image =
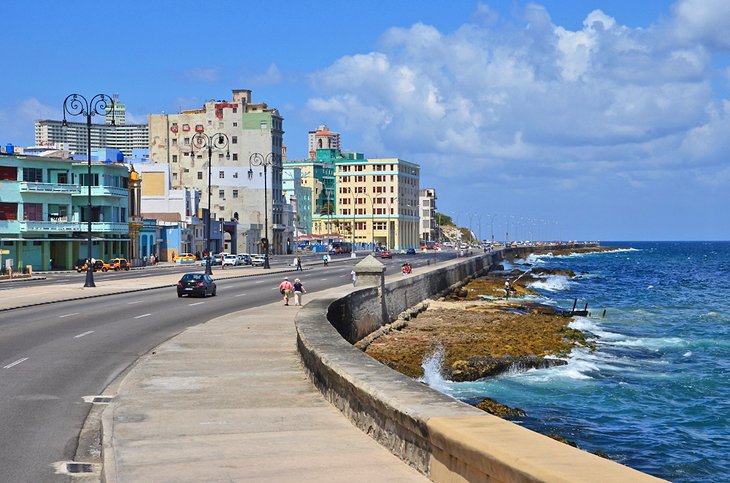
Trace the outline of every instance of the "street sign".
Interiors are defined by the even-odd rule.
[[[0,249],[0,255],[8,255],[10,254],[10,250],[8,249]]]

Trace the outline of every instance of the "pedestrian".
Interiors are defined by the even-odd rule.
[[[351,280],[353,287],[356,285],[357,277],[357,275],[355,271],[353,269],[351,272]]]
[[[322,258],[323,262],[323,264],[326,268],[328,266],[329,258],[328,254],[325,253]]]
[[[300,279],[296,278],[293,283],[294,299],[294,306],[302,306],[302,294],[307,293],[300,280]]]
[[[290,294],[294,286],[289,282],[288,277],[285,277],[279,286],[280,293],[282,294],[283,298],[284,305],[287,306],[289,305],[289,300]]]
[[[506,280],[505,283],[504,292],[505,290],[505,299],[508,299],[510,294],[510,291],[513,290],[509,280]]]
[[[296,259],[296,270],[298,271],[302,271],[302,265],[301,256],[297,256]]]

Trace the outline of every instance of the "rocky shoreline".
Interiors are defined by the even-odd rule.
[[[358,345],[367,354],[401,373],[414,378],[420,378],[424,376],[423,362],[437,353],[441,360],[441,375],[446,379],[457,382],[477,380],[486,377],[493,377],[509,371],[522,371],[534,368],[545,368],[566,364],[571,350],[577,347],[596,348],[594,343],[585,333],[568,327],[571,320],[562,309],[535,302],[525,297],[538,294],[528,286],[551,275],[560,275],[571,278],[581,275],[568,270],[545,269],[540,267],[527,266],[528,270],[516,269],[508,272],[501,266],[496,266],[487,275],[471,280],[459,289],[437,300],[426,300],[410,313]],[[474,405],[492,414],[508,419],[524,417],[526,413],[518,408],[511,408],[489,398]],[[551,251],[556,256],[592,252],[617,250],[612,247],[587,247]],[[504,296],[505,280],[510,280],[513,290],[507,300]]]

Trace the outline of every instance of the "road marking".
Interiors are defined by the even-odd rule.
[[[326,281],[328,279],[326,278],[324,278],[319,280],[323,281]]]
[[[189,304],[189,306],[193,306],[203,304],[206,302],[201,302],[203,301]]]
[[[138,319],[150,316],[151,314],[152,313],[149,313],[145,314],[134,317],[134,319]]]
[[[243,294],[239,294],[234,296],[235,297],[239,297],[247,295],[244,293]]]
[[[262,280],[256,280],[258,281],[253,282],[257,284],[265,282]]]
[[[74,336],[74,338],[80,338],[93,333],[95,332],[92,330]]]
[[[142,303],[145,301],[142,300],[137,301],[129,302],[128,305],[130,305]]]
[[[63,318],[75,315],[77,315],[80,313],[70,313],[72,314],[67,314],[59,316],[59,318]]]
[[[5,366],[4,365],[4,369],[8,369],[13,367],[29,359],[30,358],[26,357],[17,360]]]

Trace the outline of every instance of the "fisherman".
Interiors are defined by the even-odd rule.
[[[510,294],[510,291],[514,290],[512,286],[511,285],[509,280],[507,280],[506,279],[504,288],[505,294],[505,299],[508,299]]]

